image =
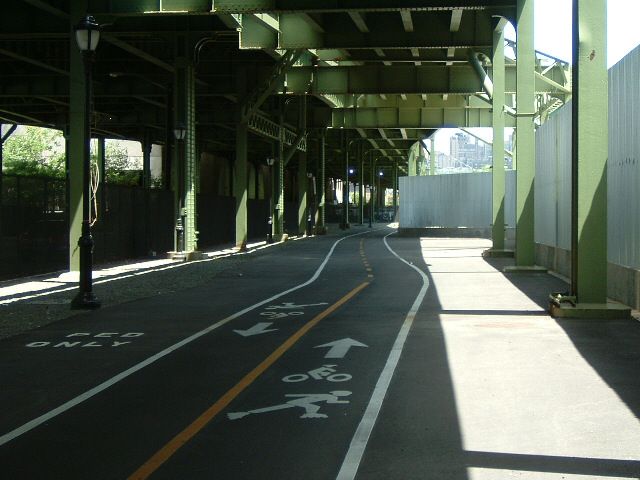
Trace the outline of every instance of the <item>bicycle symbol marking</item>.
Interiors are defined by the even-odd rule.
[[[338,371],[335,369],[336,365],[324,365],[324,366],[310,371],[306,373],[294,374],[283,377],[281,381],[288,383],[296,383],[305,381],[312,377],[315,380],[320,380],[324,379],[331,382],[342,382],[350,380],[352,376],[346,373],[334,373]]]

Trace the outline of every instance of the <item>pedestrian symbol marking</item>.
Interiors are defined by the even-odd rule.
[[[241,412],[228,413],[227,415],[230,420],[236,420],[252,414],[266,413],[286,409],[298,407],[303,408],[306,412],[299,418],[328,418],[327,414],[319,413],[320,406],[315,403],[338,404],[348,404],[349,400],[340,400],[340,397],[346,397],[353,393],[349,391],[333,391],[328,394],[288,394],[284,396],[292,399],[283,404],[267,407]]]

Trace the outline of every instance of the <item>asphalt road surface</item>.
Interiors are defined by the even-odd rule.
[[[367,453],[367,445],[390,386],[412,322],[427,293],[428,281],[416,239],[397,239],[390,230],[361,229],[338,237],[328,237],[293,243],[279,254],[268,254],[218,276],[204,287],[91,312],[2,342],[0,439],[1,469],[4,478],[128,478],[307,479],[354,478],[362,464],[390,463]]]
[[[544,309],[548,293],[567,287],[560,279],[547,275],[508,277],[501,272],[502,260],[483,260],[481,254],[487,240],[398,238],[392,229],[361,227],[334,235],[293,242],[222,272],[209,283],[196,288],[85,313],[0,342],[0,477],[10,479],[340,479],[434,479],[479,480],[518,478],[538,479],[637,478],[640,473],[640,379],[640,333],[637,322],[615,322],[602,325],[555,322]]]

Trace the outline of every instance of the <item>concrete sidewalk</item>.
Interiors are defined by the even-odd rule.
[[[510,261],[481,259],[480,254],[491,242],[475,239],[432,239],[421,239],[423,255],[429,269],[437,299],[437,315],[442,334],[452,389],[462,451],[460,461],[467,465],[467,477],[472,480],[491,480],[512,478],[547,479],[640,478],[640,324],[636,320],[606,321],[555,320],[547,313],[548,294],[566,287],[563,281],[550,275],[504,275],[501,267]]]

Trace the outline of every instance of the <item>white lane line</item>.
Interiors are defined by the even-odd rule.
[[[355,477],[372,431],[376,422],[393,375],[398,363],[407,337],[415,317],[429,287],[429,281],[427,275],[421,270],[408,262],[395,253],[389,246],[386,239],[395,232],[384,236],[384,242],[387,249],[397,258],[418,272],[422,277],[423,285],[410,310],[398,334],[383,370],[377,382],[367,408],[350,444],[350,446],[337,477],[336,480],[353,480]]]
[[[133,374],[150,365],[178,349],[211,332],[231,321],[251,311],[290,293],[305,287],[317,280],[333,253],[338,243],[348,238],[364,234],[370,231],[365,231],[338,239],[333,245],[322,263],[311,278],[305,282],[275,295],[269,298],[244,309],[214,324],[163,350],[82,394],[72,399],[60,406],[32,420],[0,437],[0,446],[12,440],[76,406]]]

